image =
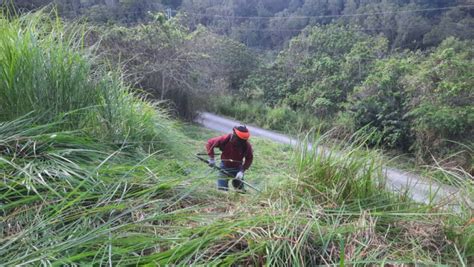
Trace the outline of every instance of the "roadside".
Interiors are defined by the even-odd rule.
[[[212,252],[214,256],[210,261],[219,262],[218,258],[227,253],[235,253],[234,259],[243,259],[240,264],[250,264],[247,257],[259,258],[265,243],[270,245],[270,252],[265,252],[267,262],[271,263],[283,259],[289,262],[312,262],[312,256],[324,259],[317,264],[336,264],[340,258],[329,251],[340,251],[340,245],[345,246],[346,262],[380,263],[379,258],[386,259],[385,263],[401,264],[418,262],[439,264],[445,260],[432,261],[427,257],[420,256],[421,252],[431,254],[432,248],[420,244],[434,243],[433,247],[442,247],[446,236],[463,233],[466,249],[461,252],[467,263],[472,252],[468,244],[472,238],[471,227],[456,226],[449,230],[442,230],[444,225],[464,225],[473,213],[466,210],[459,213],[446,211],[433,205],[417,204],[404,196],[386,192],[375,185],[366,185],[365,179],[371,180],[378,177],[376,169],[362,170],[356,165],[346,161],[347,154],[342,155],[342,159],[317,159],[287,144],[283,144],[260,136],[261,132],[251,127],[252,135],[251,140],[255,155],[254,165],[249,169],[245,179],[264,190],[261,194],[254,193],[242,195],[232,191],[227,193],[215,190],[217,174],[213,171],[203,175],[210,168],[196,160],[191,173],[205,179],[200,182],[195,180],[194,189],[208,195],[208,202],[197,212],[202,219],[192,223],[192,233],[205,233],[205,236],[213,236],[213,242],[204,244],[199,250]],[[203,152],[206,139],[228,132],[221,120],[216,127],[221,127],[221,133],[193,125],[183,125],[183,131],[188,138],[186,144],[190,157],[197,152]],[[181,241],[174,251],[180,252],[179,247],[186,248],[198,238],[197,234],[188,241]],[[356,161],[360,162],[366,159],[363,152]],[[453,264],[463,264],[456,258],[451,258]],[[339,234],[343,235],[344,243],[339,244]],[[346,189],[355,191],[345,196]],[[321,174],[312,172],[325,169]],[[191,255],[201,255],[194,251]],[[302,166],[298,166],[301,161],[305,162]],[[273,250],[281,251],[274,255]],[[302,249],[298,247],[305,247],[311,250]]]
[[[452,203],[456,205],[457,200],[464,199],[472,208],[473,198],[471,194],[466,195],[457,188],[451,186],[443,185],[428,178],[417,175],[408,171],[398,169],[386,166],[384,170],[387,181],[388,188],[393,191],[404,193],[408,190],[410,197],[416,201],[429,204],[433,202]],[[221,132],[228,132],[232,127],[240,122],[226,118],[207,112],[202,112],[196,120],[196,122],[209,129]],[[293,146],[297,145],[299,142],[298,140],[282,134],[252,126],[248,126],[253,135],[266,138],[276,142]],[[308,144],[308,149],[312,149],[312,145]],[[467,191],[472,194],[472,189]],[[432,195],[436,195],[435,199]]]

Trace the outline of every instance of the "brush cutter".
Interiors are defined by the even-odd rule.
[[[215,165],[211,168],[218,170],[234,180],[235,180],[235,176],[223,169],[218,166]],[[241,182],[245,185],[260,193],[262,191],[254,186],[243,180],[238,180]],[[196,153],[196,158],[203,162],[204,162],[207,164],[209,163],[208,160],[200,156],[204,155],[208,155],[207,154],[199,153],[197,155]]]

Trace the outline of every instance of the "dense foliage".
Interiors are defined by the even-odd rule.
[[[355,0],[294,0],[290,1],[274,0],[236,0],[223,2],[219,1],[200,1],[184,0],[180,10],[188,12],[189,24],[201,23],[215,29],[216,31],[230,35],[251,47],[272,48],[277,48],[281,47],[308,26],[338,22],[348,25],[357,25],[364,32],[374,36],[382,34],[388,39],[391,47],[413,48],[424,48],[438,44],[448,36],[454,36],[460,38],[473,38],[472,28],[474,23],[472,11],[472,2],[468,0],[444,1],[418,1],[398,0],[394,1],[376,0],[363,1]],[[471,9],[462,7],[471,4]]]
[[[364,79],[372,66],[371,62],[378,58],[383,56],[386,50],[386,41],[382,38],[372,38],[360,32],[354,31],[335,25],[331,25],[323,28],[317,27],[309,29],[297,38],[293,39],[288,49],[281,52],[275,62],[269,66],[264,66],[261,72],[254,75],[246,81],[243,90],[248,93],[247,98],[254,96],[253,87],[263,91],[262,99],[267,103],[287,105],[293,109],[301,109],[310,110],[317,116],[328,116],[342,109],[341,103],[345,100],[355,84]],[[272,79],[267,79],[269,75]]]
[[[17,0],[14,7],[21,11],[42,7],[54,2],[60,15],[69,19],[83,17],[90,23],[95,25],[93,41],[101,40],[102,57],[114,66],[121,64],[127,74],[126,80],[156,99],[168,100],[181,117],[192,118],[196,110],[209,106],[210,95],[219,97],[217,110],[271,128],[282,130],[318,127],[324,130],[338,125],[338,134],[350,134],[361,129],[371,135],[370,143],[413,153],[420,159],[430,159],[432,154],[438,157],[462,150],[461,165],[472,169],[472,102],[472,70],[473,6],[469,0],[441,1],[328,0],[324,1],[291,0],[177,1],[154,0],[136,1],[99,0],[75,1]],[[241,104],[226,96],[228,92],[238,93]],[[248,48],[264,48],[266,53],[256,53]]]
[[[410,129],[414,136],[414,144],[418,153],[434,153],[442,151],[444,147],[455,145],[446,141],[458,141],[472,148],[474,132],[474,61],[473,41],[459,41],[453,38],[449,38],[444,41],[433,53],[429,54],[425,60],[415,68],[413,73],[407,76],[402,82],[406,87],[410,95],[407,99],[409,108],[408,117],[412,123]],[[472,168],[472,153],[466,164]]]
[[[470,40],[474,35],[471,29],[474,25],[472,1],[468,0],[440,1],[420,0],[416,1],[402,0],[391,1],[383,0],[290,0],[235,0],[227,1],[213,0],[205,1],[183,0],[75,0],[14,0],[19,10],[29,10],[53,3],[57,4],[61,15],[70,18],[84,16],[94,23],[105,23],[116,22],[124,24],[133,24],[147,22],[153,19],[150,13],[165,12],[173,16],[180,12],[187,14],[181,21],[193,29],[201,24],[220,34],[224,34],[251,47],[278,49],[308,26],[338,22],[347,25],[358,25],[361,31],[375,36],[382,34],[388,39],[391,47],[414,48],[424,48],[437,45],[449,36]]]
[[[380,37],[371,37],[352,28],[335,25],[307,28],[302,34],[292,40],[288,48],[282,51],[274,62],[261,65],[258,71],[246,80],[238,97],[243,101],[259,102],[268,107],[260,110],[260,117],[266,117],[264,122],[258,120],[259,115],[253,115],[256,121],[268,126],[265,121],[277,120],[275,129],[289,129],[285,125],[307,128],[322,126],[327,129],[337,125],[341,131],[351,134],[356,131],[363,130],[372,137],[368,140],[373,144],[415,153],[421,159],[431,159],[431,154],[441,158],[456,151],[466,151],[459,156],[460,164],[468,168],[472,168],[472,151],[473,117],[474,90],[472,40],[461,41],[455,38],[448,38],[435,49],[423,52],[411,52],[407,50],[399,52],[389,52],[386,38]],[[273,110],[286,110],[287,115],[296,112],[302,113],[302,117],[314,117],[316,123],[307,123],[308,119],[301,120],[278,116]],[[228,114],[251,120],[240,112],[218,104],[218,110]]]
[[[103,27],[95,27],[91,36],[92,40],[101,39],[100,48],[103,59],[114,65],[122,65],[127,75],[127,80],[138,88],[145,90],[152,98],[162,100],[171,100],[170,103],[180,116],[186,118],[193,118],[197,109],[202,109],[208,101],[208,95],[217,93],[224,90],[237,90],[256,65],[256,60],[252,53],[243,45],[230,39],[210,33],[204,27],[192,31],[180,25],[177,19],[166,20],[162,14],[158,14],[150,23],[132,27],[111,26]]]

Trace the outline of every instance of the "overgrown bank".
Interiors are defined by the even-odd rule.
[[[0,121],[0,175],[2,182],[0,189],[0,263],[7,265],[122,265],[213,264],[282,265],[415,263],[460,265],[472,262],[474,225],[467,223],[472,216],[472,210],[466,209],[456,212],[442,210],[440,206],[424,206],[412,202],[404,196],[395,195],[379,190],[380,164],[372,152],[356,147],[344,146],[346,157],[334,158],[274,145],[262,140],[254,139],[256,160],[248,179],[266,190],[260,195],[227,194],[214,191],[215,174],[189,157],[203,148],[203,140],[215,134],[192,127],[180,129],[160,110],[132,95],[117,75],[110,75],[84,53],[77,35],[59,22],[38,14],[14,19],[2,17],[0,21],[0,71],[4,83],[0,84],[2,107]]]

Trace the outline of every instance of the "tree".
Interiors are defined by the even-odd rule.
[[[455,143],[445,142],[449,140],[460,142],[469,142],[474,133],[474,63],[473,41],[463,41],[453,38],[448,38],[421,64],[413,74],[406,77],[404,83],[411,96],[409,117],[411,121],[411,130],[414,134],[415,138],[413,149],[420,159],[429,158],[431,154],[442,155],[449,153],[449,147],[455,147]]]
[[[152,23],[131,27],[100,27],[96,30],[103,36],[101,43],[104,54],[108,60],[116,64],[123,63],[128,76],[128,81],[134,83],[139,88],[148,92],[150,97],[161,100],[169,100],[178,114],[185,118],[193,118],[196,110],[204,106],[209,100],[207,95],[214,94],[219,90],[237,90],[256,64],[255,56],[242,44],[225,37],[214,34],[201,26],[193,32],[181,25],[179,16],[168,21],[163,14],[158,14]]]
[[[413,67],[417,62],[417,58],[413,55],[403,55],[375,61],[375,67],[367,78],[362,84],[356,88],[351,96],[349,110],[354,121],[354,125],[358,129],[364,128],[370,135],[369,142],[373,145],[381,144],[382,146],[392,148],[400,148],[407,151],[411,144],[409,128],[409,120],[404,116],[408,113],[407,106],[407,94],[401,80],[405,75],[413,71]]]
[[[343,108],[343,104],[355,85],[365,79],[371,67],[371,62],[385,55],[388,43],[382,38],[373,38],[355,29],[347,28],[343,26],[331,25],[327,26],[309,28],[292,40],[288,48],[281,52],[273,65],[262,67],[256,75],[252,75],[249,82],[245,84],[245,92],[258,91],[263,91],[264,101],[273,105],[279,104],[288,106],[296,110],[302,109],[318,116],[331,116]],[[269,75],[271,77],[255,77]],[[273,83],[268,81],[274,79]]]
[[[440,22],[432,28],[433,29],[423,36],[423,44],[426,46],[434,46],[439,44],[445,39],[449,37],[456,37],[462,39],[474,39],[474,33],[472,30],[474,27],[474,19],[469,9],[461,8],[451,10],[447,11],[441,18]]]
[[[128,80],[149,93],[152,97],[162,100],[171,100],[175,108],[181,116],[190,118],[199,104],[200,90],[206,89],[198,86],[199,74],[198,66],[205,56],[192,50],[193,36],[184,28],[179,25],[177,20],[165,20],[163,14],[156,16],[153,23],[128,28],[124,27],[115,27],[109,28],[101,27],[97,29],[103,36],[101,47],[107,59],[117,64],[123,63],[128,76]]]
[[[396,15],[395,19],[397,22],[396,34],[391,47],[415,50],[420,48],[424,48],[424,44],[423,39],[425,35],[430,31],[431,27],[431,21],[428,19],[415,13],[404,12]],[[407,11],[416,9],[421,7],[414,4],[410,4],[403,7],[400,11]]]

